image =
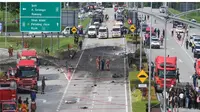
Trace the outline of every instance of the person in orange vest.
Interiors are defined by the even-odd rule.
[[[21,106],[21,108],[22,112],[28,112],[28,106],[25,101],[24,101]]]
[[[37,105],[36,107],[36,102],[33,100],[31,103],[31,112],[36,112],[36,111]]]
[[[96,58],[96,66],[97,70],[100,70],[100,56]]]
[[[110,60],[108,58],[106,61],[106,67],[109,72],[110,69]]]

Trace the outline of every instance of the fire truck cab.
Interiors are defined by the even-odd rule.
[[[17,112],[17,85],[15,81],[14,80],[10,80],[6,78],[4,78],[2,79],[1,77],[0,82],[0,112]]]
[[[35,61],[33,60],[20,60],[17,65],[17,68],[15,76],[17,80],[18,88],[18,89],[22,90],[20,88],[26,89],[28,90],[32,89],[36,90],[38,89],[38,85],[37,82],[39,79],[39,69],[35,63]]]
[[[37,51],[34,49],[24,49],[24,51],[23,49],[21,53],[22,54],[18,53],[18,58],[19,56],[20,60],[26,59],[30,59],[36,61],[37,65],[39,65],[39,60],[37,55]]]
[[[154,76],[155,86],[154,84],[156,92],[161,92],[163,91],[164,83],[164,57],[162,56],[157,56],[155,60],[155,70],[154,74],[155,72]],[[172,86],[170,85],[174,85],[175,87],[176,83],[176,78],[177,62],[177,57],[166,57],[166,87],[169,88]]]
[[[200,76],[200,59],[197,59],[195,63],[196,65],[195,66],[195,70],[198,75],[199,78]]]

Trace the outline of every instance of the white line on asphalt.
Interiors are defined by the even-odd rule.
[[[126,108],[126,112],[128,112],[128,106],[127,93],[127,89],[126,76],[125,77],[125,100]],[[126,57],[124,57],[124,75],[126,75]],[[126,49],[125,38],[123,38],[124,50],[126,55]],[[130,106],[131,106],[131,105],[130,104]]]
[[[172,37],[181,48],[189,57],[194,63],[194,60],[188,53],[184,48],[184,47],[181,46],[176,39]],[[169,33],[170,33],[170,32],[169,31]]]
[[[67,85],[65,89],[61,99],[57,108],[57,112],[59,111],[63,101],[68,89],[71,82],[71,80],[69,80]],[[83,50],[79,58],[75,68],[73,71],[71,78],[72,79],[77,67],[78,67],[78,65],[81,59],[84,52],[84,50]]]
[[[66,79],[69,81],[69,80],[66,73],[65,73],[64,69],[61,68],[61,70],[63,73]]]
[[[182,64],[183,61],[180,59],[179,60]]]

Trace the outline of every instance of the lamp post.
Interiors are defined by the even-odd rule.
[[[141,27],[140,27],[140,72],[142,68],[142,41],[143,41],[143,38],[142,38],[142,21],[141,22],[140,25]],[[143,2],[141,2],[141,7],[143,11]],[[143,20],[143,16],[142,16],[142,20]],[[138,10],[138,9],[137,9]],[[142,14],[143,15],[143,14]]]
[[[5,48],[7,45],[7,2],[4,4],[6,4],[5,13]]]

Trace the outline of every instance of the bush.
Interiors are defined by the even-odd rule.
[[[140,49],[137,49],[135,52],[135,57],[139,57],[140,55]],[[142,49],[142,56],[145,56],[146,58],[146,52],[145,54],[144,49]]]
[[[7,26],[7,32],[19,32],[19,24],[13,23],[9,24]],[[5,27],[4,25],[3,31],[5,32]]]
[[[132,65],[133,71],[137,71],[138,68],[137,67],[135,64]]]

